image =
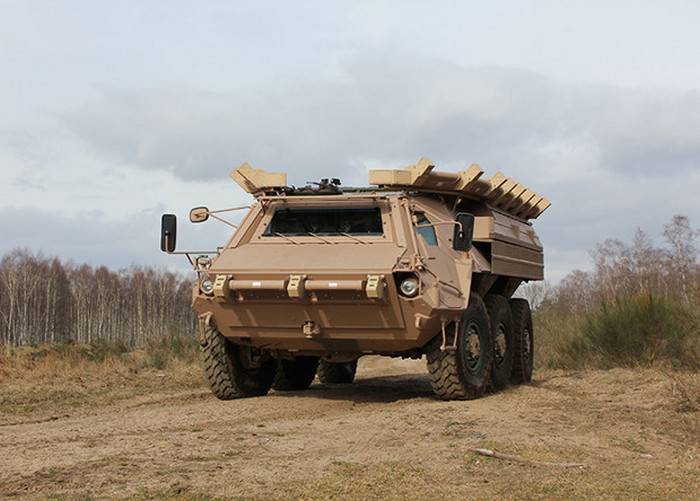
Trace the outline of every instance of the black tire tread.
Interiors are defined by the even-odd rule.
[[[468,400],[478,398],[484,394],[490,381],[490,375],[491,359],[487,360],[487,376],[480,388],[463,384],[458,365],[458,356],[456,352],[440,351],[441,338],[439,334],[430,344],[426,352],[427,366],[433,391],[440,398],[444,400]],[[485,309],[482,298],[476,294],[471,294],[470,303],[475,302],[480,303],[479,308]],[[492,350],[487,350],[484,356],[492,357]]]
[[[520,298],[514,298],[510,300],[510,305],[513,317],[514,333],[514,345],[515,347],[511,383],[518,384],[530,382],[532,378],[532,365],[524,359],[522,334],[525,327],[529,327],[530,333],[531,350],[534,350],[534,333],[532,324],[531,311],[528,301]]]
[[[455,353],[440,351],[440,341],[434,346],[427,352],[427,365],[430,376],[431,384],[434,393],[440,398],[446,400],[457,400],[472,399],[480,396],[472,392],[470,392],[461,384],[457,367],[457,358]]]
[[[227,341],[222,335],[213,329],[207,329],[204,334],[204,342],[202,346],[202,363],[204,375],[214,395],[221,400],[228,400],[238,398],[244,396],[236,385],[232,370],[226,345]]]
[[[298,391],[308,389],[315,378],[319,361],[317,357],[298,357],[297,359],[291,360],[279,360],[272,385],[272,388],[277,391]]]
[[[507,348],[509,350],[505,364],[499,371],[495,364],[495,355],[492,370],[491,384],[494,390],[500,390],[506,387],[510,381],[513,369],[515,348],[514,337],[514,323],[510,304],[508,299],[502,295],[494,294],[489,294],[483,299],[488,313],[492,327],[492,337],[495,346],[496,326],[493,318],[500,314],[504,314],[508,317],[506,322],[510,330]]]
[[[234,345],[214,328],[208,328],[204,333],[203,339],[201,344],[203,372],[213,394],[220,400],[228,400],[245,397],[260,396],[264,395],[269,391],[272,379],[269,362],[261,369],[253,386],[247,388],[241,384],[245,379],[245,370],[235,358]]]
[[[357,368],[357,359],[351,362],[333,363],[322,359],[319,363],[317,371],[317,375],[320,382],[324,384],[348,384],[353,383]]]

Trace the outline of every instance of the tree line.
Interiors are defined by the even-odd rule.
[[[689,218],[676,215],[662,230],[662,244],[656,244],[649,235],[639,229],[630,243],[614,239],[606,240],[591,251],[592,269],[572,271],[554,287],[541,283],[528,284],[522,292],[535,307],[536,340],[535,351],[541,365],[563,368],[609,367],[666,364],[681,368],[700,369],[700,267],[697,242],[700,232],[692,227]]]
[[[0,262],[0,344],[13,346],[70,341],[81,343],[108,342],[122,343],[128,347],[140,346],[151,340],[161,339],[168,336],[195,332],[196,318],[190,306],[192,281],[179,274],[155,268],[136,266],[119,271],[62,261],[25,250],[15,250],[4,256]]]
[[[566,313],[587,314],[603,305],[641,295],[671,300],[687,307],[700,311],[700,269],[698,241],[700,230],[693,228],[688,217],[676,214],[668,224],[664,225],[662,233],[663,242],[660,246],[645,232],[638,228],[630,243],[615,239],[609,239],[596,245],[590,253],[593,266],[590,271],[574,270],[553,287],[544,282],[528,284],[523,290],[524,294],[536,308],[554,308]]]
[[[136,266],[118,271],[67,262],[22,250],[14,250],[0,259],[0,344],[13,346],[70,341],[81,343],[116,342],[133,347],[170,336],[193,333],[196,328],[196,317],[190,306],[192,281],[184,276],[157,268]],[[531,301],[541,317],[566,322],[571,318],[594,314],[607,305],[623,302],[639,296],[658,298],[680,305],[692,316],[700,316],[700,269],[697,240],[700,234],[685,216],[675,216],[663,229],[664,245],[657,245],[646,233],[638,230],[631,244],[613,239],[600,243],[591,253],[593,266],[590,271],[574,270],[553,287],[543,283],[531,283],[520,292]]]

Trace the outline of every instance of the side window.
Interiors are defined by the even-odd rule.
[[[427,245],[432,246],[437,246],[438,242],[434,226],[425,226],[431,224],[431,223],[423,212],[416,212],[414,213],[417,218],[417,225],[416,230],[419,235],[424,239]]]

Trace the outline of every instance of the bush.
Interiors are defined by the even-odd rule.
[[[590,271],[573,270],[554,287],[545,284],[529,284],[519,289],[519,294],[530,300],[535,310],[535,354],[537,366],[553,368],[609,367],[660,364],[681,368],[700,368],[700,267],[698,239],[700,232],[692,227],[688,217],[677,215],[663,228],[664,246],[657,246],[649,235],[638,229],[631,244],[612,238],[598,245],[592,253],[593,266]]]
[[[651,365],[659,363],[667,364],[677,368],[700,368],[700,325],[694,311],[677,301],[646,295],[617,300],[611,304],[605,303],[598,309],[582,317],[580,321],[557,322],[548,325],[546,315],[538,322],[550,331],[544,337],[551,339],[557,335],[551,332],[552,327],[563,328],[567,323],[576,327],[558,347],[550,350],[544,364],[553,367],[578,368],[590,366],[604,368],[627,366]]]
[[[198,344],[194,336],[187,336],[174,334],[160,339],[148,342],[144,348],[144,355],[139,364],[141,368],[146,368],[165,369],[172,360],[180,360],[186,362],[195,362],[199,352]]]

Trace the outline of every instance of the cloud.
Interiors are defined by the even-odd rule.
[[[25,248],[51,256],[56,256],[79,263],[87,263],[94,266],[105,265],[114,268],[124,268],[133,265],[154,265],[186,271],[190,268],[184,256],[169,256],[160,252],[159,241],[160,210],[149,210],[138,213],[121,220],[106,220],[100,213],[90,212],[67,216],[44,210],[0,207],[3,217],[3,237],[0,241],[0,256],[14,249]],[[230,232],[228,228],[220,224],[199,225],[195,227],[179,224],[178,249],[213,250],[225,240]]]
[[[490,67],[468,68],[440,60],[424,60],[360,55],[334,68],[332,79],[303,83],[266,84],[253,91],[212,92],[190,88],[130,89],[101,88],[98,97],[56,116],[63,135],[70,136],[70,148],[60,148],[55,160],[60,163],[61,151],[76,151],[70,155],[124,179],[107,183],[125,190],[143,176],[154,188],[136,190],[132,201],[143,210],[172,203],[174,197],[190,200],[188,189],[205,194],[216,186],[230,186],[227,171],[245,160],[265,169],[288,171],[292,183],[299,184],[322,177],[339,176],[348,184],[365,184],[367,167],[398,167],[427,154],[441,167],[452,171],[477,161],[490,174],[500,169],[551,198],[553,206],[536,224],[545,245],[551,280],[560,278],[567,269],[586,266],[585,251],[607,237],[631,235],[638,225],[654,234],[674,213],[699,214],[700,206],[696,193],[700,176],[700,93],[564,83],[529,71]],[[74,241],[89,250],[94,237],[86,229]],[[133,238],[151,238],[154,230],[135,225]],[[122,263],[107,246],[104,252],[87,251]],[[134,252],[138,246],[123,244]]]
[[[332,81],[263,88],[252,94],[222,94],[193,90],[128,92],[104,89],[102,97],[63,117],[70,128],[96,150],[120,160],[148,168],[170,170],[185,179],[208,179],[221,175],[222,167],[245,159],[263,167],[289,170],[299,183],[331,173],[355,176],[369,157],[390,165],[413,160],[426,153],[443,162],[460,166],[471,160],[513,164],[517,153],[544,138],[556,136],[563,117],[543,115],[545,108],[550,115],[560,112],[553,100],[560,89],[541,77],[524,71],[483,69],[469,70],[448,63],[429,61],[418,68],[408,62],[398,63],[372,58],[354,60],[346,67],[342,78]]]
[[[589,161],[587,169],[598,168],[613,172],[656,174],[669,164],[680,170],[698,169],[700,144],[700,94],[586,85],[567,85],[524,70],[489,68],[467,68],[435,60],[413,61],[357,57],[345,65],[341,78],[313,83],[263,87],[252,93],[215,93],[190,89],[138,91],[103,90],[101,97],[63,116],[68,126],[96,150],[145,168],[170,170],[184,179],[211,179],[221,175],[223,169],[246,159],[263,167],[287,170],[298,175],[296,183],[334,173],[354,175],[368,159],[390,163],[411,161],[424,154],[456,167],[472,161],[520,171],[528,163],[546,163],[545,168],[567,169],[557,160],[571,151]]]

